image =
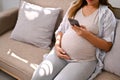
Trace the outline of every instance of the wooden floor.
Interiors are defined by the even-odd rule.
[[[4,72],[0,70],[0,80],[17,80]]]

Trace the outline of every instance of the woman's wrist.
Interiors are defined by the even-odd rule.
[[[88,31],[84,33],[85,34],[80,35],[86,39],[90,38],[88,37],[95,35],[91,32]]]
[[[55,47],[60,47],[60,44],[56,43],[55,42]]]

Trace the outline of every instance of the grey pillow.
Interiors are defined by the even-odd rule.
[[[17,22],[15,27],[11,35],[11,38],[16,40],[32,44],[39,47],[44,48],[49,48],[49,46],[51,43],[51,41],[53,34],[56,22],[57,19],[61,9],[59,8],[50,8],[48,7],[44,8],[40,6],[33,4],[23,1],[21,2],[21,6],[20,8]]]
[[[120,76],[120,20],[118,20],[117,25],[116,33],[115,40],[114,44],[110,52],[107,53],[104,61],[104,68],[105,70],[113,73]]]

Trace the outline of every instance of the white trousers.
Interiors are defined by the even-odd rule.
[[[96,60],[92,61],[88,61],[72,62],[68,62],[62,59],[61,59],[58,57],[57,56],[54,50],[54,48],[42,62],[39,66],[35,71],[33,74],[32,79],[30,80],[88,80],[88,79],[94,71],[95,69],[96,64]]]

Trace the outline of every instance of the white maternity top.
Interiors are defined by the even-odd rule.
[[[68,29],[63,35],[61,43],[61,46],[71,58],[71,59],[80,60],[88,60],[92,61],[90,60],[94,60],[96,59],[95,55],[96,51],[95,53],[96,48],[88,41],[82,37],[77,35],[75,31],[70,27]],[[75,19],[77,19],[79,21],[80,25],[84,25],[88,31],[92,32],[93,34],[98,35],[98,10],[94,11],[91,15],[87,16],[84,16],[83,12],[82,14],[82,9],[78,11],[75,17]]]

